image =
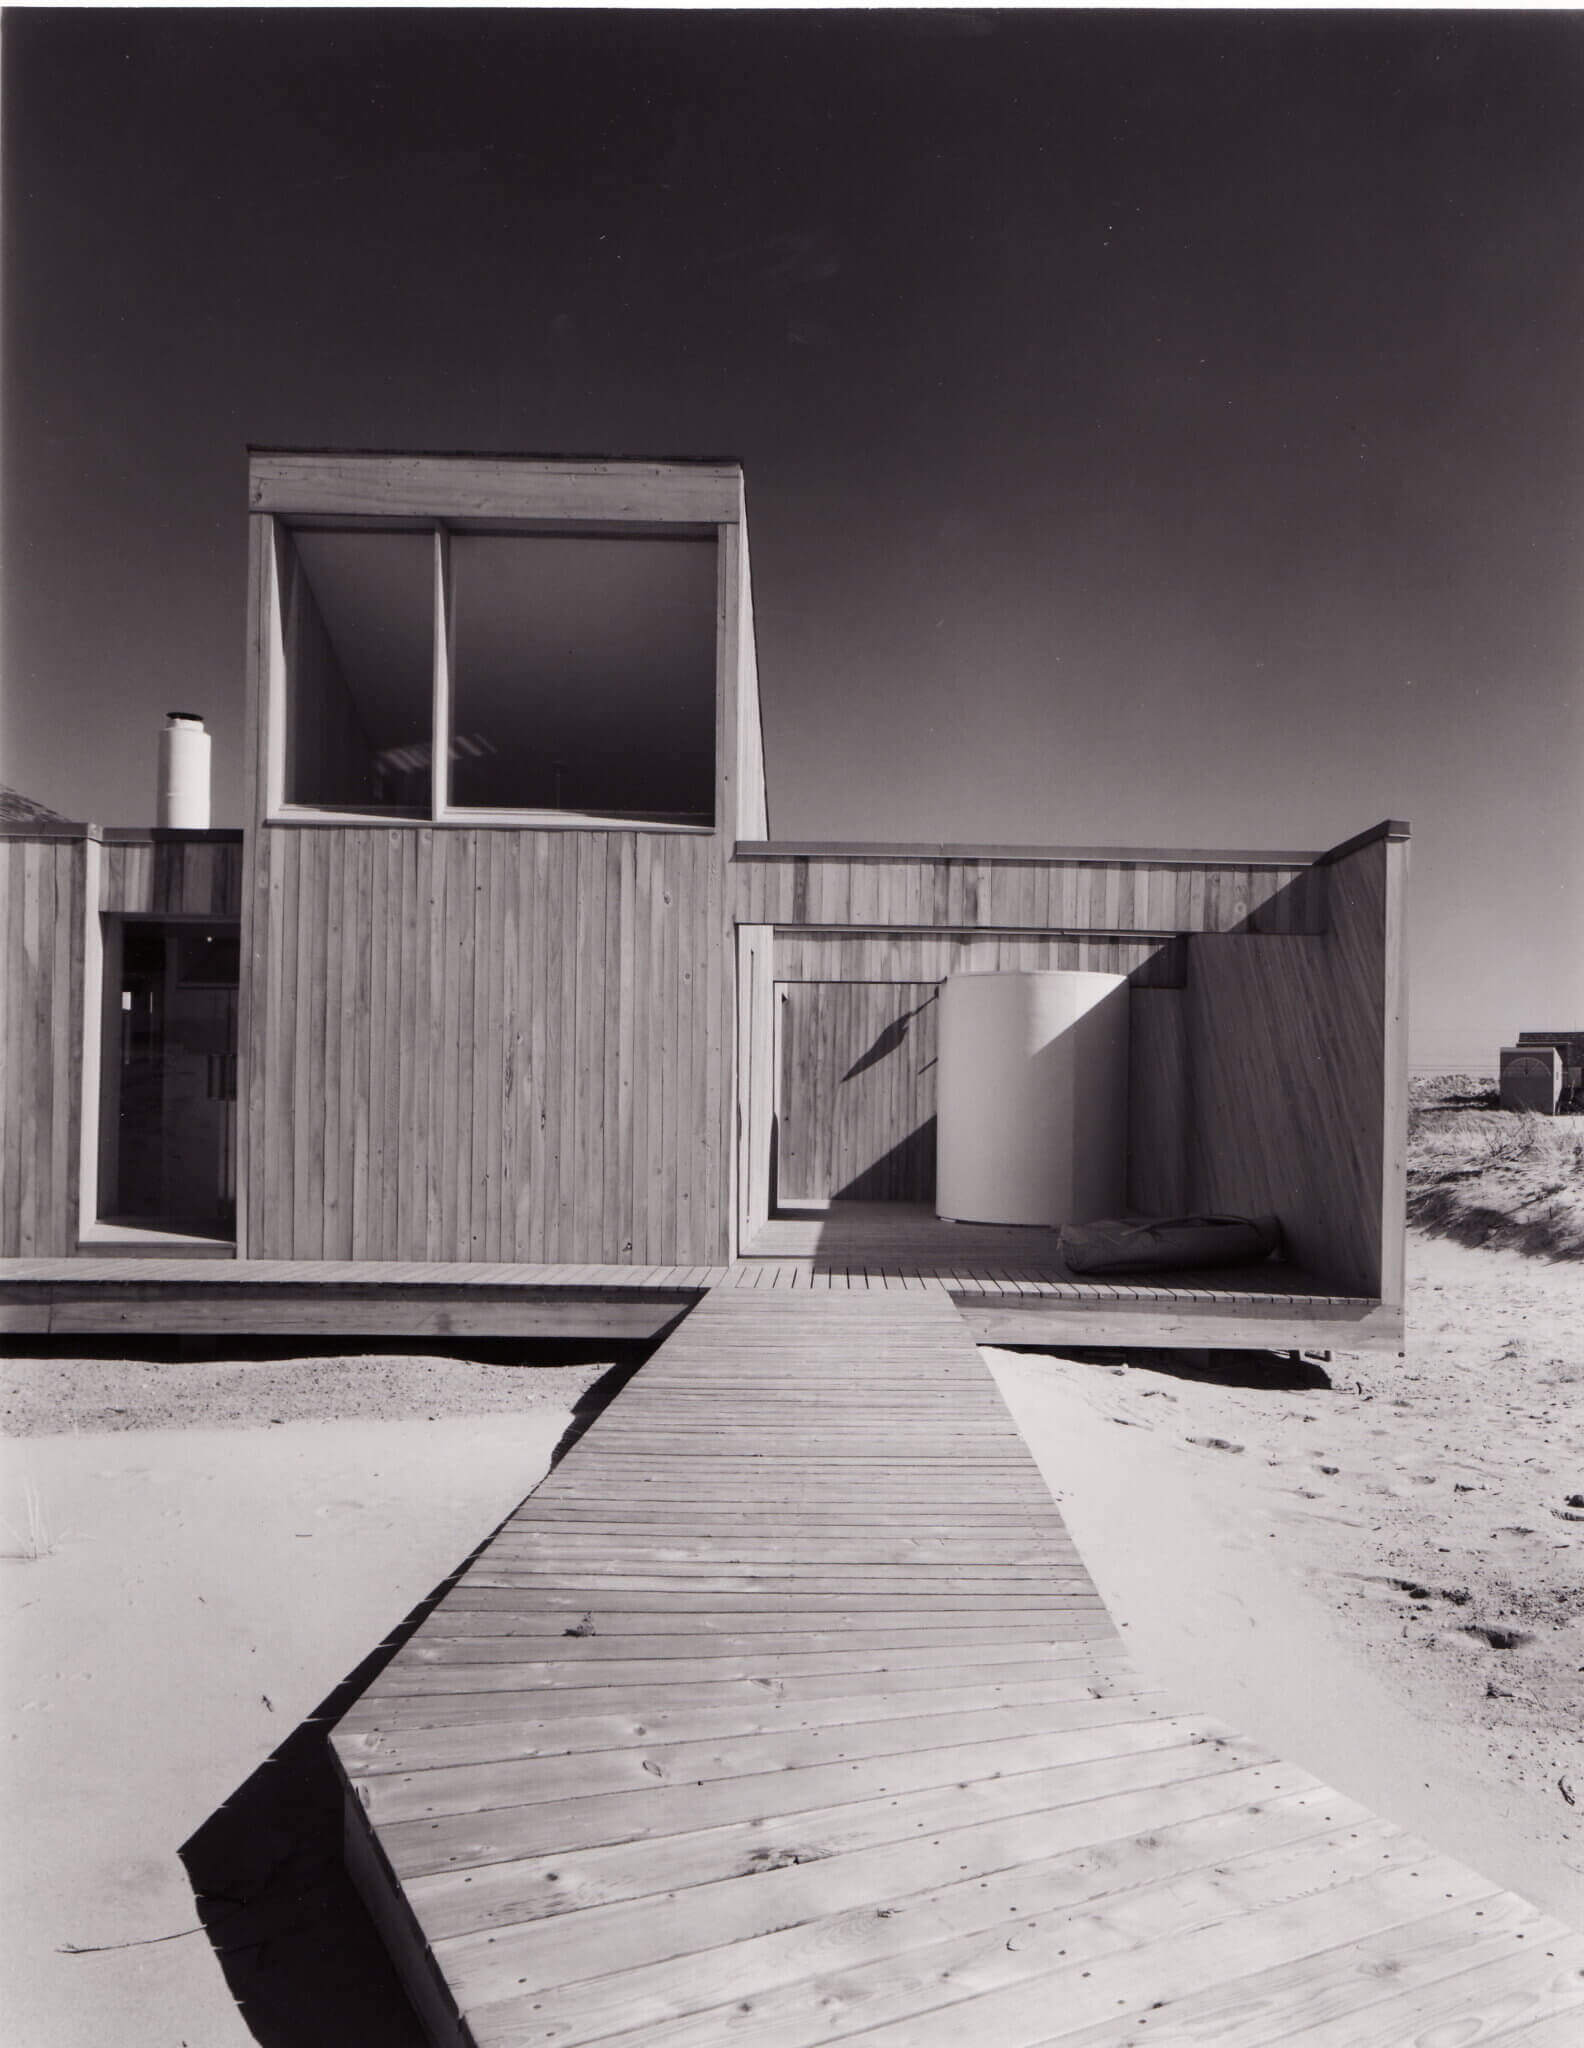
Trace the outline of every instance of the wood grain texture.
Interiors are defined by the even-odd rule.
[[[248,734],[247,985],[244,1032],[244,1253],[271,1258],[310,1257],[710,1262],[730,1245],[735,1060],[733,931],[726,901],[725,849],[740,831],[764,831],[764,780],[741,475],[737,465],[268,452],[250,459],[253,548]],[[684,833],[567,821],[392,824],[347,818],[265,824],[279,799],[284,666],[277,559],[286,522],[294,516],[483,521],[580,531],[713,530],[718,550],[716,832]]]
[[[210,833],[188,837],[171,831],[134,838],[106,836],[101,853],[101,880],[98,907],[104,913],[137,916],[187,916],[229,920],[240,916],[243,861],[243,834],[239,831],[229,835]]]
[[[1188,1081],[1186,1019],[1182,995],[1177,988],[1135,987],[1130,992],[1127,1197],[1130,1209],[1144,1216],[1170,1216],[1184,1213],[1188,1206],[1188,1153],[1191,1104]]]
[[[539,521],[563,527],[585,521],[668,525],[728,523],[738,519],[742,476],[736,464],[637,462],[470,455],[365,454],[328,451],[255,450],[249,461],[249,504],[254,513]]]
[[[1338,2045],[1452,2042],[1466,2013],[1483,2039],[1552,2041],[1584,2011],[1584,1938],[1239,1735],[1157,1696],[1132,1671],[1026,1448],[943,1294],[852,1296],[725,1290],[710,1295],[472,1562],[339,1724],[331,1740],[360,1824],[359,1878],[386,1885],[374,1917],[432,2014],[433,2039],[507,2048],[643,2042],[646,2048],[718,2048],[729,2040],[817,2048],[831,2041],[1113,2048],[1142,2036],[1252,2048],[1297,2038]]]
[[[267,827],[257,835],[249,946],[251,985],[246,1070],[249,1256],[707,1262],[727,1255],[722,1186],[730,1092],[719,1072],[732,1047],[731,983],[718,956],[725,939],[721,860],[711,838],[499,828],[446,832],[369,826],[311,831]],[[359,1001],[365,946],[370,1001]]]
[[[779,1033],[777,1195],[784,1202],[832,1200],[932,1202],[935,1183],[934,1129],[937,985],[930,981],[777,983]]]
[[[1401,1305],[1402,1190],[1406,1108],[1401,989],[1401,900],[1405,847],[1378,838],[1328,867],[1329,930],[1321,937],[1198,937],[1190,941],[1186,1015],[1192,1105],[1189,1174],[1192,1205],[1206,1211],[1278,1214],[1294,1260],[1349,1292]]]
[[[1054,934],[1150,934],[1157,938],[1192,931],[1298,933],[1322,930],[1326,899],[1320,870],[1308,867],[1172,861],[1168,855],[1134,859],[1092,859],[997,852],[974,856],[950,850],[904,858],[855,849],[768,856],[745,849],[733,863],[737,917],[783,925],[893,928],[902,923],[937,929],[1039,930]]]
[[[9,834],[0,840],[0,1160],[0,1257],[69,1253],[75,1246],[78,1221],[87,857],[85,837],[23,837]]]

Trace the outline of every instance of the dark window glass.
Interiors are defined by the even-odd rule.
[[[451,539],[454,668],[450,795],[456,806],[565,811],[707,823],[713,820],[715,757],[716,556],[714,540],[463,535]]]
[[[433,541],[429,534],[300,530],[287,537],[282,553],[282,618],[288,682],[285,797],[290,802],[328,807],[429,810],[433,675]]]
[[[238,930],[233,924],[194,925],[130,919],[107,937],[108,987],[100,1147],[100,1211],[107,1220],[210,1237],[228,1237],[235,1222]]]

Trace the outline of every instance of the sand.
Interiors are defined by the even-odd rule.
[[[322,1730],[359,1688],[358,1665],[537,1482],[599,1360],[553,1367],[423,1358],[130,1362],[109,1358],[0,1361],[0,1593],[7,1832],[29,1851],[6,1862],[0,2040],[42,2048],[225,2048],[260,2041],[291,2048],[418,2048],[418,2037],[339,1872],[335,1787],[324,1766]],[[1142,1671],[1563,1917],[1584,1926],[1584,1750],[1580,1747],[1584,1525],[1568,1497],[1584,1493],[1584,1274],[1580,1267],[1413,1237],[1410,1355],[1338,1358],[1325,1374],[1240,1355],[1197,1369],[1169,1355],[986,1353]]]
[[[1192,1706],[1215,1714],[1577,1926],[1584,1927],[1584,1513],[1584,1344],[1584,1268],[1411,1235],[1408,1355],[1357,1354],[1308,1373],[1225,1354],[1202,1375],[1165,1353],[1111,1365],[1004,1351],[985,1352],[1139,1666]]]
[[[597,1366],[512,1370],[443,1360],[383,1359],[356,1366],[88,1366],[75,1401],[58,1362],[7,1364],[5,1378],[27,1384],[11,1415],[36,1429],[53,1384],[59,1421],[98,1420],[106,1388],[120,1392],[118,1427],[10,1437],[0,1466],[0,1584],[7,1835],[28,1853],[8,1856],[0,1883],[0,2041],[36,2048],[224,2048],[266,2040],[301,2048],[421,2048],[418,2037],[340,1878],[334,1790],[315,1744],[292,1733],[538,1480]],[[214,1898],[215,1944],[197,1925],[193,1880],[179,1852],[196,1836],[188,1858]],[[196,1424],[206,1378],[229,1428]],[[357,1419],[282,1419],[294,1409],[320,1414],[333,1397]],[[186,1426],[127,1427],[141,1404]],[[242,1423],[248,1373],[257,1373],[255,1414]]]

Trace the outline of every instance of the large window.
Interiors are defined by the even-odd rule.
[[[438,819],[607,820],[708,827],[714,818],[717,602],[715,538],[464,531],[302,527],[279,532],[276,557],[283,719],[278,798],[284,809]]]

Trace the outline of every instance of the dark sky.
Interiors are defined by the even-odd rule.
[[[155,726],[167,706],[203,710],[216,736],[219,818],[238,815],[246,443],[738,457],[745,466],[776,835],[1321,848],[1389,814],[1413,820],[1416,1058],[1485,1059],[1519,1027],[1584,1024],[1584,578],[1584,16],[1514,14],[21,12],[5,17],[5,778],[69,814],[132,823],[152,814]]]

